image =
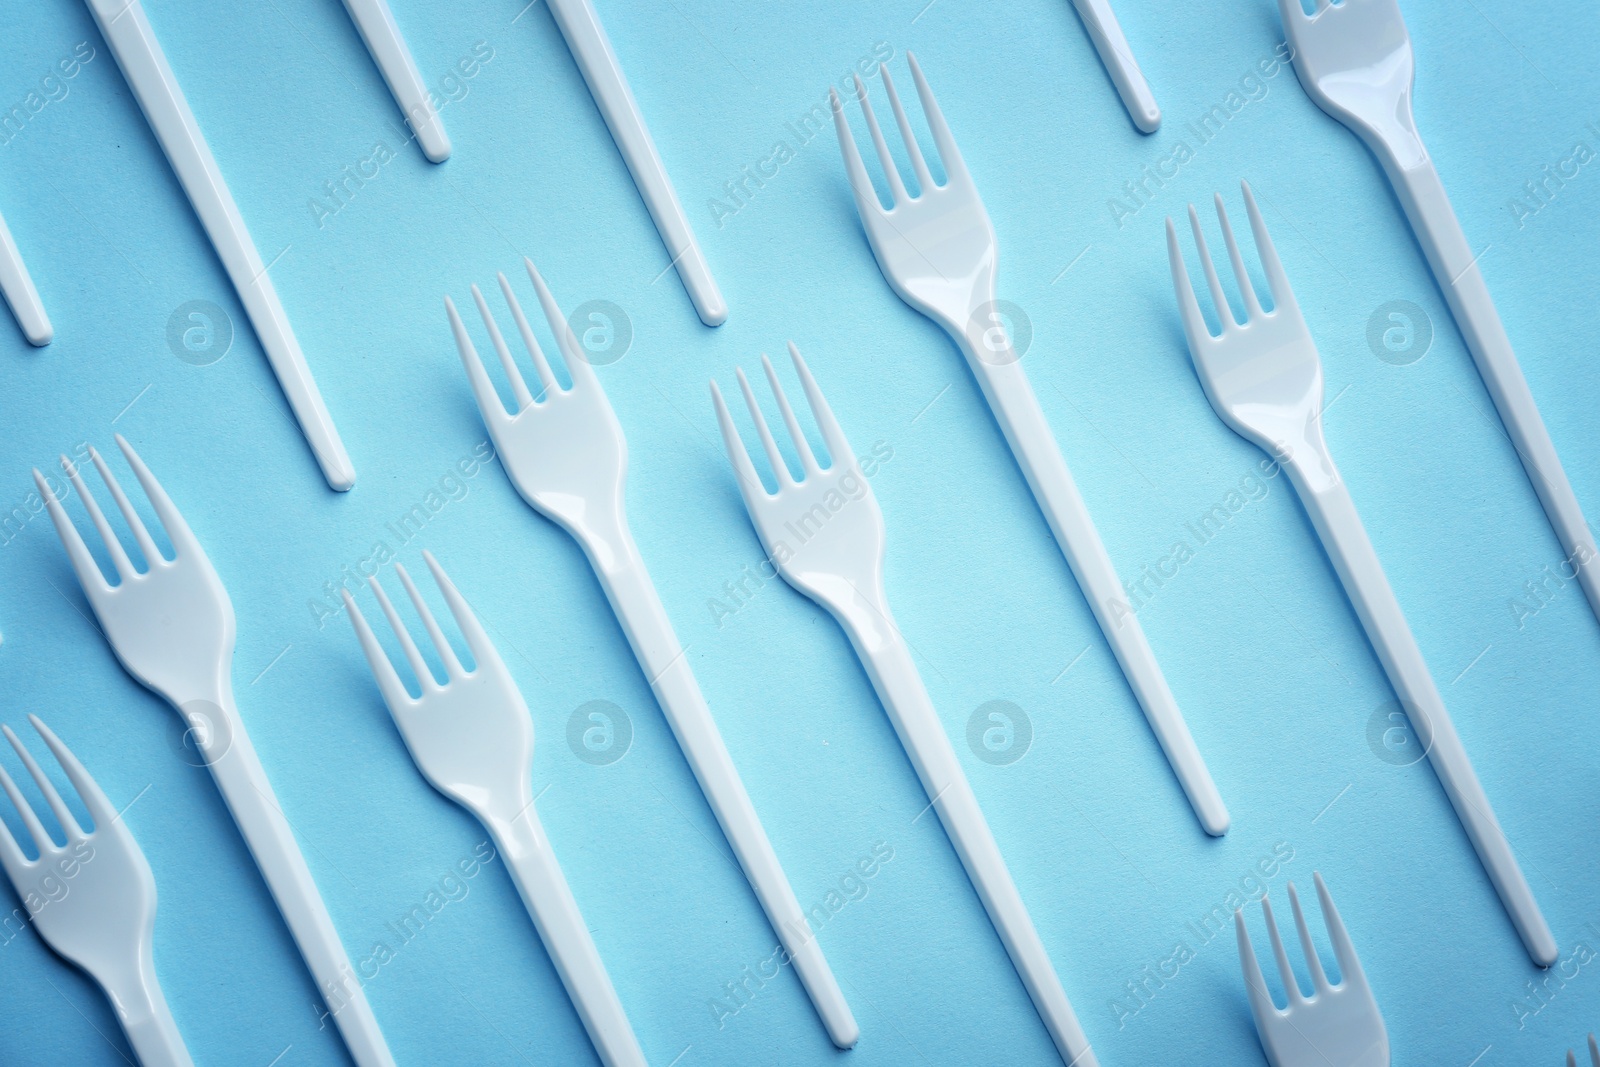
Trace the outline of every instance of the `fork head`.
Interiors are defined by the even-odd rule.
[[[1300,0],[1278,0],[1285,32],[1294,53],[1294,66],[1305,91],[1320,108],[1355,131],[1370,143],[1377,142],[1395,152],[1403,167],[1411,165],[1426,157],[1412,117],[1411,97],[1415,58],[1397,0],[1315,0],[1316,11],[1308,17]]]
[[[137,973],[129,970],[149,956],[156,905],[156,884],[146,859],[107,797],[70,750],[35,716],[28,718],[74,786],[94,826],[85,832],[39,765],[9,727],[0,727],[53,813],[66,842],[57,844],[4,768],[0,768],[0,784],[33,841],[39,856],[29,860],[5,824],[0,822],[0,861],[39,934],[53,950],[91,974],[113,993],[125,992]]]
[[[37,468],[33,478],[86,597],[118,659],[135,678],[180,708],[202,701],[220,703],[228,685],[235,638],[235,618],[227,593],[200,545],[158,481],[123,437],[115,438],[167,534],[174,556],[166,559],[100,454],[91,448],[89,456],[134,538],[145,569],[139,570],[85,484],[77,467],[63,455],[60,462],[79,496],[117,576],[116,585],[109,583],[59,500],[51,493]]]
[[[838,615],[849,613],[863,601],[881,607],[885,531],[881,512],[855,456],[796,347],[790,343],[789,354],[829,453],[829,466],[821,467],[784,393],[769,358],[762,356],[764,371],[802,467],[800,478],[795,478],[778,447],[742,369],[737,372],[740,387],[774,473],[778,491],[768,494],[751,460],[715,381],[711,383],[712,397],[724,441],[747,510],[770,560],[792,586]]]
[[[1188,207],[1191,228],[1221,328],[1220,334],[1211,333],[1190,282],[1172,219],[1165,220],[1171,273],[1187,341],[1196,370],[1212,406],[1227,425],[1284,462],[1305,464],[1327,453],[1319,427],[1323,385],[1320,359],[1247,182],[1241,183],[1250,223],[1274,304],[1272,311],[1262,310],[1245,267],[1220,196],[1215,198],[1219,222],[1246,313],[1244,323],[1236,321],[1209,253],[1194,205]]]
[[[1304,995],[1284,947],[1266,896],[1261,901],[1271,945],[1286,992],[1287,1007],[1276,1008],[1251,944],[1242,909],[1235,911],[1237,943],[1251,1007],[1263,1049],[1273,1067],[1390,1067],[1390,1049],[1383,1021],[1354,949],[1320,874],[1313,872],[1316,890],[1340,974],[1339,984],[1330,983],[1320,963],[1292,882],[1286,888],[1313,989],[1311,996]]]
[[[347,591],[343,595],[345,606],[384,700],[419,770],[435,788],[476,813],[512,819],[532,802],[531,764],[534,742],[533,724],[522,695],[476,616],[432,555],[425,551],[423,557],[462,633],[475,665],[466,671],[404,567],[396,563],[396,572],[421,621],[444,668],[445,681],[439,682],[375,576],[368,580],[417,680],[420,695],[411,696],[389,658]]]
[[[472,286],[473,298],[515,396],[515,410],[508,412],[485,368],[452,301],[446,296],[447,314],[481,414],[504,467],[521,496],[536,509],[581,539],[597,533],[610,533],[621,518],[628,451],[619,422],[567,322],[530,259],[524,263],[550,328],[557,340],[572,385],[564,389],[556,379],[504,274],[498,276],[499,286],[538,375],[539,392],[530,391],[479,288]]]
[[[882,273],[902,299],[955,334],[967,335],[975,312],[994,300],[997,242],[992,224],[939,108],[914,56],[906,53],[911,73],[946,176],[945,184],[936,186],[897,94],[887,65],[878,69],[914,174],[918,192],[911,196],[876,119],[862,80],[856,77],[857,98],[891,193],[892,207],[883,208],[860,155],[837,93],[829,89],[836,131],[859,214]]]

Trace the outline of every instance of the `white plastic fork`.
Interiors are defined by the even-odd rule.
[[[562,313],[530,260],[524,263],[565,363],[572,385],[564,390],[557,381],[503,273],[499,285],[537,372],[541,388],[537,401],[529,390],[477,286],[472,294],[516,399],[516,413],[508,413],[451,300],[446,298],[447,315],[479,409],[507,475],[528,505],[567,531],[582,546],[698,783],[835,1046],[850,1048],[860,1036],[858,1027],[768,839],[717,728],[631,534],[624,499],[628,447],[617,418]]]
[[[1592,1067],[1600,1067],[1600,1046],[1597,1042],[1595,1036],[1591,1033],[1588,1037],[1587,1047]],[[1578,1067],[1576,1055],[1569,1049],[1566,1062],[1567,1067]]]
[[[1340,974],[1340,982],[1331,984],[1322,968],[1292,881],[1286,890],[1314,991],[1306,997],[1289,960],[1266,895],[1261,901],[1271,946],[1285,988],[1286,1008],[1276,1008],[1251,943],[1242,908],[1235,911],[1237,944],[1251,1008],[1261,1045],[1272,1067],[1390,1067],[1390,1047],[1382,1017],[1353,946],[1319,872],[1313,872],[1315,888]]]
[[[232,283],[300,427],[330,488],[343,492],[354,486],[355,471],[312,375],[264,264],[217,164],[147,18],[140,0],[86,0],[91,12]]]
[[[1171,274],[1192,359],[1211,405],[1227,425],[1268,452],[1285,467],[1377,655],[1462,824],[1534,962],[1547,967],[1557,959],[1557,945],[1478,780],[1322,435],[1323,383],[1320,358],[1247,183],[1242,185],[1248,216],[1275,307],[1264,312],[1250,282],[1219,194],[1215,205],[1246,313],[1245,323],[1236,322],[1207,249],[1194,206],[1188,207],[1191,227],[1222,332],[1213,336],[1197,302],[1170,217],[1166,229]]]
[[[1074,0],[1074,5],[1130,117],[1140,131],[1149,134],[1160,128],[1161,114],[1147,82],[1132,54],[1109,0]]]
[[[149,864],[113,805],[76,757],[35,715],[28,717],[77,791],[94,825],[85,832],[39,765],[9,727],[1,728],[51,809],[66,841],[57,845],[5,770],[0,767],[0,783],[31,836],[39,856],[29,860],[5,825],[0,822],[0,863],[28,911],[34,930],[58,954],[87,972],[104,991],[132,1048],[143,1067],[192,1067],[192,1061],[167,1005],[155,971],[153,953],[156,886]]]
[[[413,57],[395,20],[387,0],[343,0],[350,15],[426,157],[435,164],[449,158],[451,146]]]
[[[432,555],[425,551],[424,558],[460,629],[475,664],[466,671],[404,567],[396,562],[396,571],[445,669],[446,681],[439,683],[375,576],[368,580],[418,682],[419,696],[412,697],[348,592],[343,593],[344,603],[385,702],[420,772],[437,790],[474,814],[490,833],[591,1040],[606,1067],[645,1067],[645,1058],[535,811],[532,785],[533,723],[522,695],[477,618]]]
[[[53,336],[53,330],[34,284],[4,219],[0,216],[0,291],[30,344],[40,347],[49,344]]]
[[[1230,825],[1228,813],[1136,617],[1125,608],[1125,592],[1024,371],[995,313],[997,239],[977,190],[915,58],[907,52],[911,72],[946,173],[946,184],[935,186],[884,64],[880,73],[921,191],[911,198],[882,136],[860,78],[856,79],[858,97],[893,196],[894,207],[884,210],[859,155],[836,93],[830,92],[836,129],[860,218],[882,273],[902,300],[942,326],[962,351],[1041,509],[1187,798],[1207,833],[1222,836]]]
[[[134,537],[146,569],[139,572],[74,466],[64,455],[60,461],[92,522],[119,578],[111,585],[62,506],[36,468],[33,477],[85,595],[113,652],[129,675],[168,701],[184,720],[285,921],[358,1067],[393,1067],[394,1063],[363,991],[236,707],[230,676],[237,624],[227,593],[199,543],[172,501],[130,445],[119,435],[115,438],[167,535],[174,557],[166,558],[96,449],[89,455]]]
[[[1299,0],[1279,0],[1285,33],[1294,50],[1294,66],[1304,90],[1321,109],[1356,133],[1378,158],[1411,225],[1515,449],[1595,615],[1600,618],[1600,564],[1595,539],[1568,480],[1492,300],[1478,263],[1483,251],[1475,252],[1463,233],[1435,167],[1416,128],[1411,104],[1415,56],[1396,0],[1316,0],[1316,14],[1307,17]]]
[[[1093,1067],[1097,1062],[1004,861],[902,635],[890,613],[883,580],[886,534],[881,512],[847,440],[793,343],[788,350],[831,459],[828,468],[821,468],[765,354],[761,359],[767,378],[803,469],[796,480],[781,454],[742,369],[737,372],[739,384],[776,478],[777,493],[767,493],[752,463],[714,380],[710,390],[723,438],[745,505],[765,550],[789,584],[827,610],[846,631],[947,834],[1064,1062],[1081,1067]]]

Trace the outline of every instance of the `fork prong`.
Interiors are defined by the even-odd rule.
[[[84,837],[84,832],[46,774],[9,726],[0,725],[0,729],[16,752],[52,811],[69,841],[76,837]]]
[[[858,101],[868,127],[870,135],[891,191],[891,201],[896,207],[908,199],[908,194],[875,116],[865,86],[857,74],[854,78]]]
[[[1258,254],[1273,297],[1275,311],[1287,306],[1296,306],[1293,292],[1266,227],[1248,182],[1241,181],[1241,185],[1248,215]]]
[[[713,380],[710,384],[713,402],[727,453],[736,473],[742,495],[748,508],[754,508],[756,501],[767,496],[764,486],[750,458],[739,433],[734,425],[717,383]]]
[[[844,115],[843,107],[836,91],[830,88],[830,100],[836,131],[850,184],[864,223],[873,217],[868,211],[881,215],[882,207],[860,155],[852,132]]]
[[[451,646],[405,568],[400,563],[395,564],[396,571],[443,663],[448,680],[461,677],[465,672],[454,650]]]
[[[782,417],[801,460],[803,469],[808,474],[818,473],[820,468],[803,431],[800,426],[786,397],[769,358],[764,352],[761,357],[764,371],[777,403]]]
[[[374,576],[368,579],[369,585],[374,593],[384,614],[401,645],[404,653],[417,679],[421,691],[424,695],[431,689],[438,689],[438,683],[382,587]]]
[[[387,705],[392,710],[410,704],[413,700],[400,679],[391,662],[347,590],[342,590],[341,595],[348,615],[354,628],[366,659]]]
[[[748,408],[773,470],[777,485],[780,491],[787,485],[795,483],[786,461],[782,455],[771,432],[742,368],[736,368],[736,376]]]
[[[33,472],[37,492],[45,502],[54,526],[65,549],[82,588],[91,601],[109,592],[111,588],[76,528],[55,496],[49,489],[41,473],[35,468]]]
[[[463,365],[466,371],[481,415],[492,432],[497,431],[511,421],[511,415],[506,409],[478,354],[450,297],[446,296],[445,303],[448,316]]]
[[[525,266],[551,331],[557,341],[571,380],[575,389],[581,384],[586,387],[598,387],[598,381],[566,318],[541,275],[530,258],[524,257]]]
[[[504,273],[499,271],[497,278],[503,296],[511,312],[519,332],[534,363],[545,395],[559,387],[546,357],[537,341],[516,297]]]
[[[1215,206],[1231,264],[1245,304],[1247,320],[1261,314],[1262,309],[1254,290],[1232,231],[1222,198],[1220,194],[1215,194]]]
[[[887,65],[879,63],[879,72],[915,174],[918,182],[919,195],[925,195],[934,183],[930,172],[908,120],[906,113],[899,99]]]
[[[947,184],[955,184],[958,178],[965,179],[969,178],[964,162],[930,88],[914,55],[908,50],[907,58],[929,128],[939,152],[946,175]]]
[[[1279,0],[1280,13],[1286,32],[1292,34],[1299,31],[1301,27],[1309,22],[1309,16],[1305,13],[1301,0]]]
[[[3,767],[0,767],[0,789],[4,790],[31,836],[41,856],[57,847],[45,829],[32,808]]]
[[[1293,883],[1289,882],[1286,887],[1301,947],[1312,979],[1314,991],[1320,993],[1329,991],[1331,987],[1322,966],[1304,918],[1302,909]]]
[[[1193,354],[1198,357],[1201,351],[1201,345],[1214,339],[1205,320],[1193,288],[1176,235],[1176,230],[1173,222],[1169,216],[1166,220],[1166,232],[1171,274],[1185,332]]]
[[[1313,876],[1321,910],[1341,976],[1341,985],[1361,987],[1366,986],[1366,980],[1353,945],[1322,878],[1319,872],[1314,871]]]
[[[485,664],[500,661],[497,650],[467,602],[430,552],[424,549],[423,557],[464,637],[466,643],[473,656],[476,670],[481,669]]]
[[[118,818],[118,812],[104,792],[71,750],[49,729],[37,715],[29,714],[29,721],[44,741],[78,794],[94,824],[94,830],[98,832],[109,827]]]
[[[1237,909],[1234,916],[1239,957],[1247,988],[1247,996],[1251,1005],[1253,1014],[1257,1020],[1267,1019],[1279,1013],[1272,999],[1250,939],[1242,909]]]
[[[204,554],[197,540],[180,513],[156,478],[124,437],[119,434],[114,438],[164,528],[176,558],[187,552]]]
[[[76,465],[63,454],[60,458],[60,465],[80,497],[91,520],[113,562],[113,566],[120,580],[125,581],[136,573],[119,538],[106,519],[97,502],[88,490]]]
[[[1198,254],[1208,285],[1221,330],[1225,334],[1237,324],[1209,252],[1194,204],[1189,204],[1188,215]]]
[[[830,454],[830,469],[855,463],[853,452],[847,439],[794,343],[790,341],[788,348],[792,361],[813,414]]]
[[[1595,1035],[1592,1033],[1588,1035],[1587,1045],[1592,1067],[1600,1067],[1600,1046],[1597,1042]]]
[[[1305,1000],[1282,941],[1269,900],[1264,895],[1261,901],[1270,942],[1288,998],[1288,1003],[1291,1008]]]
[[[165,560],[156,546],[142,520],[97,450],[90,445],[89,452],[91,459],[133,534],[144,558],[148,569]]]
[[[503,369],[511,385],[516,403],[516,407],[519,412],[533,403],[533,398],[518,367],[478,286],[472,283],[470,290],[481,318],[484,323]],[[535,364],[542,362],[542,352],[535,357]],[[513,299],[512,304],[515,312],[520,312]],[[547,369],[541,373],[541,380],[548,373]]]

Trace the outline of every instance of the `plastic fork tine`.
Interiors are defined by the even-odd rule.
[[[1261,900],[1271,947],[1287,994],[1289,1007],[1293,1007],[1305,999],[1289,960],[1276,923],[1269,900],[1264,896]]]
[[[405,706],[413,701],[388,657],[347,590],[341,592],[342,599],[366,658],[386,702],[392,707]]]
[[[1176,235],[1175,227],[1170,217],[1166,221],[1166,232],[1170,267],[1173,278],[1175,293],[1188,340],[1197,352],[1204,351],[1199,347],[1204,343],[1213,339],[1197,300]]]
[[[791,473],[772,435],[742,368],[736,368],[736,376],[751,416],[770,462],[780,491],[783,487],[794,483]]]
[[[1300,943],[1312,980],[1314,992],[1327,992],[1331,987],[1318,956],[1303,914],[1294,885],[1291,881],[1286,887]]]
[[[892,202],[897,206],[908,199],[908,194],[875,116],[866,89],[860,77],[856,74],[854,81],[857,91],[857,97],[878,156],[890,188]]]
[[[752,507],[755,501],[767,495],[761,479],[752,462],[715,381],[710,384],[713,401],[726,450],[738,476],[741,493]]]
[[[1247,994],[1252,1006],[1252,1011],[1256,1018],[1267,1018],[1280,1013],[1273,1003],[1251,941],[1248,932],[1242,909],[1237,909],[1235,913],[1236,938],[1242,968],[1246,975]]]
[[[402,647],[405,656],[417,679],[421,692],[425,694],[431,688],[437,688],[437,682],[404,624],[400,619],[389,599],[375,577],[369,577],[369,584],[377,599],[383,612]]]
[[[531,259],[524,257],[525,266],[552,333],[556,338],[574,388],[581,383],[592,385],[598,384],[594,374],[564,315]]]
[[[16,752],[55,816],[69,842],[74,836],[84,836],[84,832],[46,774],[9,726],[0,726],[0,730]]]
[[[35,846],[41,855],[57,848],[31,806],[23,796],[8,773],[0,766],[0,786],[9,798],[25,826],[32,836]]]
[[[471,291],[474,301],[488,332],[505,374],[510,382],[516,402],[517,412],[521,411],[533,403],[533,398],[509,349],[477,285],[473,283]],[[542,360],[542,354],[535,361]]]
[[[779,382],[770,360],[764,352],[761,358],[766,376],[780,410],[781,415],[794,443],[802,462],[803,469],[809,473],[819,472],[820,468]]]
[[[426,630],[445,666],[447,678],[457,678],[465,673],[455,653],[406,570],[401,564],[396,563],[395,568],[400,580],[423,623]]]
[[[915,174],[917,178],[920,194],[925,194],[934,184],[931,175],[894,86],[887,64],[880,63],[879,70],[886,92]]]
[[[1366,980],[1354,948],[1320,873],[1314,872],[1314,882],[1326,926],[1341,975],[1341,984],[1352,985],[1365,985]]]
[[[829,451],[830,459],[830,469],[851,461],[852,454],[849,443],[799,352],[796,346],[791,341],[787,348],[817,424]]]
[[[940,154],[948,184],[954,183],[958,177],[969,178],[968,173],[958,148],[914,55],[908,51],[907,58],[929,128]]]
[[[92,599],[97,595],[109,592],[111,588],[61,504],[49,489],[41,473],[35,467],[33,474],[37,491],[46,504],[56,531],[68,554],[76,575],[86,595]]]
[[[1588,1036],[1587,1045],[1591,1061],[1592,1067],[1600,1067],[1600,1043],[1598,1045],[1595,1037],[1592,1033]]]
[[[90,446],[89,452],[92,462],[101,476],[135,538],[148,568],[164,560],[140,517],[96,449]]]
[[[1231,326],[1237,325],[1204,238],[1196,209],[1191,203],[1188,207],[1188,214],[1199,257],[1208,285],[1222,332],[1226,333]]]
[[[1259,257],[1273,297],[1275,310],[1285,306],[1295,306],[1295,299],[1288,280],[1261,215],[1248,182],[1241,181],[1241,185],[1248,215]]]
[[[118,434],[114,438],[145,493],[164,528],[176,558],[187,552],[203,553],[197,540],[180,513],[160,484],[132,447],[122,435]]]
[[[114,568],[120,579],[125,580],[135,573],[132,564],[115,532],[109,524],[95,499],[89,492],[76,466],[63,454],[60,458],[61,466],[79,495],[91,520],[112,560]]]
[[[866,213],[869,207],[877,216],[884,212],[866,170],[836,91],[830,88],[830,101],[837,134],[851,187],[864,220],[874,217]]]
[[[1254,291],[1232,231],[1220,194],[1214,194],[1217,214],[1233,270],[1239,286],[1246,309],[1246,321],[1262,314],[1262,309]]]
[[[510,422],[511,416],[507,411],[479,356],[451,299],[447,295],[445,302],[448,316],[462,362],[467,373],[480,412],[485,421],[493,428],[501,427]]]
[[[486,663],[498,660],[498,653],[479,621],[464,598],[430,552],[424,549],[423,557],[453,616],[474,659],[474,670],[479,669]]]
[[[75,789],[94,823],[94,829],[98,831],[108,826],[117,819],[118,813],[107,796],[73,753],[43,722],[37,715],[29,714],[29,721],[42,738]]]
[[[498,272],[497,279],[503,296],[511,312],[516,325],[538,373],[544,394],[559,387],[549,364],[503,272]],[[531,398],[524,400],[519,393],[519,402],[524,406],[532,402]],[[509,360],[509,353],[501,358]]]

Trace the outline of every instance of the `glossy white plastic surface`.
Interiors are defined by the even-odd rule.
[[[0,216],[0,290],[28,341],[37,347],[49,344],[53,336],[53,330],[34,284],[27,270],[4,219]]]
[[[1594,613],[1600,618],[1600,561],[1593,532],[1589,529],[1489,293],[1478,262],[1488,247],[1475,251],[1464,234],[1414,122],[1411,99],[1414,71],[1413,49],[1396,0],[1346,0],[1336,5],[1317,0],[1317,14],[1306,16],[1299,0],[1279,0],[1287,39],[1294,49],[1294,66],[1302,86],[1317,105],[1359,135],[1383,165],[1503,423]]]
[[[1095,1067],[1097,1062],[1011,876],[924,685],[908,647],[890,613],[882,578],[886,538],[880,509],[846,439],[793,343],[789,351],[830,456],[829,467],[821,469],[765,355],[765,373],[803,468],[798,481],[782,457],[742,370],[737,378],[776,478],[777,493],[768,494],[746,451],[715,382],[711,386],[715,410],[744,501],[764,548],[787,582],[830,612],[846,631],[947,834],[1064,1062],[1082,1067]]]
[[[410,51],[395,21],[387,0],[343,0],[348,11],[426,157],[437,164],[450,157],[451,145]]]
[[[393,1067],[394,1063],[363,992],[235,704],[230,678],[236,621],[227,593],[200,545],[169,497],[121,435],[115,438],[165,530],[175,555],[166,559],[99,454],[91,448],[90,456],[135,540],[146,570],[137,569],[76,469],[63,455],[61,462],[98,533],[119,580],[110,585],[75,527],[36,469],[33,475],[81,586],[114,653],[131,676],[167,700],[182,717],[268,887],[358,1067]]]
[[[355,472],[314,381],[269,276],[222,175],[146,17],[140,0],[86,0],[93,16],[203,226],[242,303],[283,392],[330,487],[341,492],[354,486]]]
[[[85,832],[42,769],[8,726],[2,729],[48,804],[63,835],[64,844],[57,844],[4,769],[0,767],[0,783],[32,838],[38,857],[29,860],[4,824],[0,822],[0,862],[28,911],[34,931],[58,954],[87,972],[103,989],[142,1067],[192,1067],[192,1061],[168,1008],[153,965],[153,929],[157,903],[155,880],[145,857],[108,798],[69,749],[34,715],[28,717],[72,783],[94,825]],[[62,896],[60,884],[68,879],[69,890]]]
[[[1261,1045],[1272,1067],[1390,1067],[1390,1048],[1382,1017],[1348,935],[1319,872],[1314,872],[1315,887],[1340,975],[1339,984],[1330,983],[1321,965],[1292,882],[1286,888],[1314,992],[1306,996],[1292,968],[1266,895],[1261,901],[1270,942],[1286,994],[1286,1008],[1276,1007],[1250,941],[1242,908],[1235,911],[1237,944],[1251,1008]]]
[[[566,530],[582,546],[704,795],[835,1045],[845,1049],[855,1044],[860,1032],[740,779],[632,537],[623,503],[628,447],[616,417],[563,314],[530,261],[526,268],[567,367],[571,388],[559,386],[504,275],[498,282],[539,377],[538,399],[529,390],[479,290],[473,286],[473,297],[515,395],[516,413],[508,413],[449,297],[446,311],[482,417],[497,449],[500,463],[523,499],[534,509]]]
[[[1160,127],[1161,114],[1142,72],[1134,58],[1108,0],[1073,0],[1079,15],[1133,122],[1143,133],[1151,133]]]
[[[523,697],[475,615],[430,553],[423,552],[427,564],[460,629],[475,666],[467,672],[403,566],[395,568],[445,670],[446,680],[440,684],[375,577],[368,581],[418,683],[419,695],[413,698],[347,591],[343,601],[384,699],[420,772],[438,791],[473,813],[490,833],[591,1040],[605,1067],[644,1067],[646,1060],[536,813],[532,785],[533,723]]]
[[[1244,184],[1244,197],[1258,251],[1274,302],[1272,312],[1263,311],[1250,282],[1219,195],[1216,209],[1246,312],[1245,324],[1235,322],[1191,205],[1190,220],[1213,303],[1222,321],[1222,335],[1211,334],[1192,289],[1172,221],[1166,220],[1170,267],[1192,359],[1210,402],[1225,423],[1272,455],[1288,472],[1418,738],[1529,953],[1537,964],[1548,967],[1557,957],[1557,945],[1473,769],[1324,440],[1321,421],[1323,382],[1320,358],[1249,189]]]
[[[590,0],[547,0],[547,4],[578,66],[645,203],[682,282],[703,324],[716,327],[727,319],[728,308],[679,201],[624,74]]]
[[[1138,622],[1125,605],[1126,593],[1101,540],[995,308],[997,239],[981,200],[914,57],[908,53],[912,74],[947,176],[944,186],[935,186],[885,67],[879,68],[921,192],[911,198],[888,150],[859,79],[859,98],[895,203],[884,211],[865,169],[836,95],[832,99],[837,131],[858,210],[881,272],[903,300],[942,326],[961,349],[1040,507],[1182,788],[1207,834],[1222,835],[1229,826],[1229,815]]]

